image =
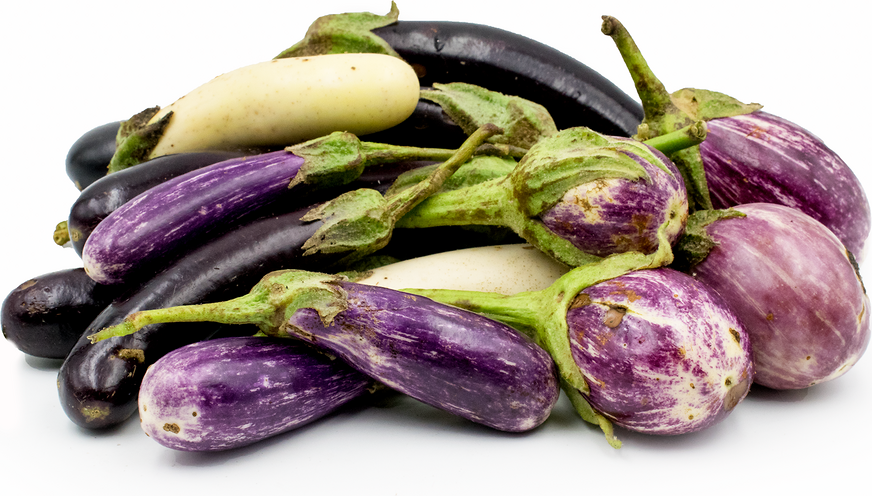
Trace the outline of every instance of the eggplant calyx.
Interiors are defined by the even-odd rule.
[[[421,89],[421,98],[432,101],[440,105],[445,113],[469,135],[486,123],[493,123],[504,129],[504,133],[490,138],[491,142],[508,144],[529,149],[541,139],[557,134],[557,127],[548,111],[540,104],[515,96],[510,96],[495,92],[482,87],[466,83],[453,83],[445,84],[433,83],[433,89]]]
[[[683,272],[690,272],[694,266],[703,261],[717,244],[711,236],[706,231],[707,226],[721,219],[740,217],[745,217],[744,213],[734,209],[724,209],[722,210],[700,210],[691,214],[688,218],[684,233],[674,246],[674,261],[670,267]]]
[[[133,116],[121,124],[116,139],[116,151],[109,163],[107,175],[139,164],[147,160],[159,142],[173,114],[171,110],[156,121],[149,123],[150,119],[159,112],[160,107],[151,107]]]
[[[385,54],[400,58],[393,48],[384,40],[371,32],[371,30],[389,25],[397,21],[399,13],[396,3],[392,2],[390,11],[382,16],[366,12],[335,14],[320,17],[311,24],[302,40],[277,55],[275,59],[342,53],[378,53]]]
[[[132,334],[150,324],[178,322],[213,322],[225,324],[256,324],[263,334],[282,337],[293,335],[295,331],[287,329],[286,322],[298,310],[306,308],[315,310],[324,324],[329,325],[335,316],[348,308],[347,295],[338,284],[345,277],[297,270],[274,271],[263,277],[247,294],[237,298],[220,302],[195,305],[189,305],[140,311],[130,314],[120,324],[105,328],[87,337],[92,344],[108,338]]]
[[[68,227],[68,221],[62,221],[56,225],[55,230],[53,234],[53,240],[56,244],[60,246],[64,246],[71,241],[71,236]]]

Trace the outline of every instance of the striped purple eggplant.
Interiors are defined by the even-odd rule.
[[[428,404],[480,424],[507,432],[521,432],[535,428],[546,420],[558,398],[560,390],[556,367],[549,354],[530,339],[509,326],[471,312],[439,303],[426,298],[386,288],[350,282],[341,277],[304,271],[289,270],[269,273],[245,296],[224,302],[150,310],[131,314],[120,324],[104,329],[88,338],[96,342],[127,335],[153,323],[212,321],[239,324],[255,323],[265,334],[299,338],[337,356],[359,371],[394,389]]]
[[[586,396],[591,406],[616,424],[631,430],[650,434],[669,435],[693,432],[710,426],[725,418],[746,395],[753,380],[753,372],[748,335],[744,327],[722,298],[701,283],[678,271],[663,268],[633,272],[589,287],[580,294],[566,315],[573,358],[588,382],[590,392]]]
[[[299,427],[324,416],[373,387],[375,382],[334,357],[323,354],[316,348],[296,340],[264,337],[230,337],[194,343],[170,352],[151,366],[144,376],[138,399],[141,426],[148,436],[166,447],[186,451],[218,451],[242,447]]]
[[[841,158],[818,138],[798,125],[776,116],[760,111],[747,114],[711,120],[708,124],[709,134],[700,147],[713,208],[721,209],[748,203],[775,203],[799,209],[822,223],[832,231],[858,259],[863,259],[865,243],[872,225],[869,203],[859,180]]]
[[[142,271],[164,257],[171,257],[182,247],[196,242],[203,236],[256,211],[277,199],[286,192],[289,184],[303,163],[303,159],[289,152],[283,150],[254,156],[231,159],[181,175],[147,190],[114,211],[94,228],[83,249],[82,258],[87,274],[101,284],[119,284],[132,272]]]
[[[842,242],[821,223],[796,209],[774,204],[758,203],[733,207],[746,216],[721,219],[710,223],[705,229],[716,245],[705,258],[690,270],[693,277],[716,290],[730,305],[745,325],[750,335],[756,370],[755,383],[775,389],[795,389],[804,388],[841,376],[859,360],[869,342],[869,301],[855,264]]]
[[[655,149],[649,149],[660,161],[652,161],[631,152],[626,152],[627,156],[640,165],[646,172],[648,180],[632,180],[624,178],[602,178],[580,184],[568,190],[560,200],[550,208],[540,214],[542,224],[561,237],[587,252],[599,256],[630,251],[652,253],[658,246],[657,231],[659,226],[673,217],[677,220],[667,234],[672,242],[680,236],[688,211],[686,191],[680,173],[666,156]],[[616,140],[631,140],[620,138],[612,138]]]

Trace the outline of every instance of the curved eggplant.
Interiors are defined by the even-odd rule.
[[[65,358],[81,336],[83,329],[116,297],[116,292],[94,282],[81,267],[62,270],[42,275],[26,281],[11,292],[5,299],[2,306],[2,330],[4,337],[25,353],[37,357],[58,359]]]
[[[552,116],[559,129],[581,126],[589,127],[605,134],[628,137],[634,135],[644,115],[641,105],[600,74],[577,60],[555,49],[526,37],[497,28],[479,24],[441,21],[401,21],[371,31],[388,43],[398,54],[415,68],[422,86],[430,86],[434,83],[464,82],[484,87],[490,90],[527,99],[544,106]]]
[[[185,451],[218,451],[242,447],[296,428],[320,418],[372,388],[375,381],[334,357],[322,353],[317,348],[296,340],[262,337],[235,337],[193,343],[168,353],[149,368],[144,376],[138,399],[141,427],[150,438],[167,447]]]
[[[95,181],[106,175],[110,161],[115,152],[116,146],[116,137],[121,124],[120,120],[99,126],[85,133],[72,145],[67,154],[65,162],[66,173],[79,190],[83,190]]]
[[[73,248],[81,256],[84,245],[94,228],[111,213],[141,193],[172,178],[214,163],[242,156],[243,152],[216,151],[214,152],[197,152],[176,154],[159,157],[142,164],[142,167],[133,167],[108,175],[104,175],[85,188],[71,208],[68,220],[68,228]]]
[[[852,257],[840,240],[822,224],[799,210],[775,204],[758,203],[737,206],[732,209],[745,215],[720,219],[704,225],[704,231],[715,244],[707,256],[688,271],[691,275],[717,291],[731,306],[747,328],[753,350],[756,372],[755,383],[774,389],[800,389],[836,378],[847,372],[864,354],[870,339],[869,300]]]

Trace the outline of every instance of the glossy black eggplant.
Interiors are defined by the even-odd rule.
[[[139,194],[161,183],[178,176],[214,163],[243,155],[243,152],[225,151],[198,152],[170,155],[156,158],[145,163],[140,167],[132,167],[100,178],[84,189],[71,208],[68,220],[68,227],[73,248],[81,256],[84,244],[90,234],[97,225],[112,212]]]
[[[66,357],[81,335],[82,331],[112,300],[116,293],[103,286],[99,285],[87,276],[83,268],[74,268],[47,273],[24,282],[8,294],[2,305],[2,331],[5,338],[26,354],[43,358],[61,359]]]
[[[635,134],[644,114],[640,104],[599,73],[577,60],[551,47],[523,36],[497,28],[479,24],[441,21],[399,21],[371,31],[387,42],[400,56],[415,67],[422,86],[430,86],[434,83],[464,82],[481,86],[493,91],[528,99],[544,106],[551,114],[559,129],[580,126],[589,127],[604,134],[627,137]]]
[[[108,166],[116,148],[116,136],[121,124],[120,120],[98,126],[82,135],[70,148],[66,157],[65,164],[66,173],[79,190],[83,190],[95,181],[107,174]]]

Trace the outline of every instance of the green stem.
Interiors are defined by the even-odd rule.
[[[361,152],[367,166],[394,163],[403,161],[420,160],[445,161],[450,159],[458,151],[451,149],[429,148],[422,148],[371,142],[361,142]],[[518,158],[522,158],[528,150],[514,146],[502,144],[479,143],[468,155],[473,156],[485,155]]]
[[[704,121],[697,121],[692,124],[671,133],[665,134],[648,139],[642,142],[669,156],[681,150],[689,149],[703,142],[707,135],[707,127]]]

